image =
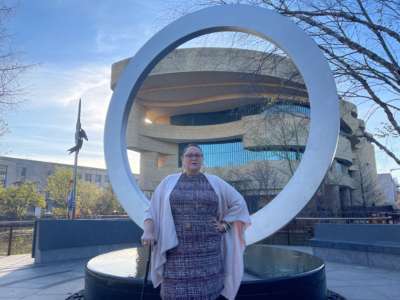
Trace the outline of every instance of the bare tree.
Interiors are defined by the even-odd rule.
[[[295,172],[300,161],[305,148],[309,130],[309,124],[308,107],[301,103],[297,103],[286,99],[280,103],[278,99],[271,103],[266,102],[264,108],[264,112],[260,115],[260,119],[257,123],[258,125],[251,128],[244,137],[245,143],[250,146],[258,150],[270,151],[268,159],[281,162],[274,164],[275,170],[285,177],[285,184]]]
[[[364,131],[362,134],[368,141],[373,143],[382,150],[398,164],[400,164],[400,156],[389,147],[385,141],[389,139],[398,139],[400,135],[399,113],[400,109],[400,64],[398,54],[400,50],[400,2],[392,0],[376,0],[372,1],[358,0],[233,0],[206,0],[204,1],[194,1],[200,6],[220,4],[243,3],[269,8],[290,17],[309,34],[313,37],[329,61],[337,82],[340,96],[346,99],[352,99],[358,104],[369,105],[369,110],[365,117],[367,122],[378,111],[382,112],[386,118],[373,132]]]
[[[383,201],[383,196],[382,192],[379,187],[377,182],[377,178],[371,174],[371,167],[368,162],[363,162],[359,160],[356,160],[356,164],[357,168],[353,177],[357,184],[359,188],[358,192],[360,202],[352,204],[356,206],[361,206],[364,208],[377,205],[381,205]]]
[[[7,131],[7,123],[4,116],[6,112],[20,102],[20,98],[22,91],[22,89],[19,84],[19,80],[20,76],[26,69],[30,67],[29,65],[25,65],[19,62],[17,53],[11,48],[11,36],[7,30],[7,23],[9,19],[13,15],[15,8],[7,5],[3,2],[0,2],[0,136]]]
[[[280,112],[274,114],[268,118],[268,124],[272,127],[273,126],[274,130],[268,130],[269,134],[264,142],[268,145],[276,145],[278,151],[275,152],[278,157],[286,163],[286,168],[280,168],[280,172],[285,173],[291,177],[294,173],[300,161],[305,148],[309,127],[309,119],[302,115],[289,112],[280,111]]]
[[[251,214],[271,201],[276,194],[278,194],[283,187],[280,182],[280,179],[278,174],[268,161],[257,161],[247,166],[246,172],[240,171],[234,168],[229,169],[228,173],[223,177],[230,183],[243,195],[247,201],[248,206]]]

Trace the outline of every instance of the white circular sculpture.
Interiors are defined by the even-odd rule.
[[[222,5],[204,9],[178,19],[153,36],[137,53],[129,62],[118,81],[109,106],[105,125],[104,142],[105,158],[111,183],[120,202],[132,220],[142,227],[145,209],[149,206],[149,201],[140,189],[132,175],[128,160],[125,140],[128,116],[133,101],[144,80],[155,65],[174,49],[185,42],[201,35],[224,31],[236,31],[252,34],[276,44],[288,54],[302,75],[307,88],[311,109],[310,129],[305,152],[295,173],[281,192],[267,205],[251,216],[252,224],[246,232],[246,244],[252,244],[271,235],[292,220],[310,200],[318,188],[333,160],[337,145],[339,129],[339,103],[335,83],[328,64],[315,42],[289,19],[267,9],[244,5]]]

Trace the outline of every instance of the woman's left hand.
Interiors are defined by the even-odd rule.
[[[228,229],[225,222],[221,222],[216,219],[215,219],[213,223],[214,227],[218,232],[223,233],[227,232],[228,230]]]

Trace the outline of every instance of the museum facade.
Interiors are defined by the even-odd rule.
[[[149,196],[164,176],[181,170],[180,156],[187,143],[197,143],[203,151],[205,171],[219,175],[232,184],[244,195],[251,211],[255,211],[270,201],[286,184],[295,171],[306,148],[310,111],[307,90],[297,69],[287,57],[250,50],[230,48],[181,48],[173,51],[153,69],[141,87],[130,110],[126,134],[127,149],[140,152],[140,164],[139,185]],[[337,150],[332,166],[319,190],[304,211],[303,215],[337,215],[346,208],[353,206],[379,205],[379,192],[375,189],[376,167],[373,146],[362,137],[364,122],[357,118],[356,105],[340,99],[340,131]],[[114,88],[121,72],[130,59],[125,59],[112,65],[111,89]]]

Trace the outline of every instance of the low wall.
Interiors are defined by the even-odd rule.
[[[100,219],[94,220],[77,219],[75,220],[37,220],[35,224],[32,255],[35,259],[35,263],[47,263],[65,260],[89,258],[110,251],[139,245],[142,233],[142,229],[129,219]]]
[[[316,224],[314,232],[314,238],[310,240],[310,244],[313,248],[313,254],[327,261],[361,265],[378,268],[383,268],[395,270],[400,270],[400,226],[392,224]]]

